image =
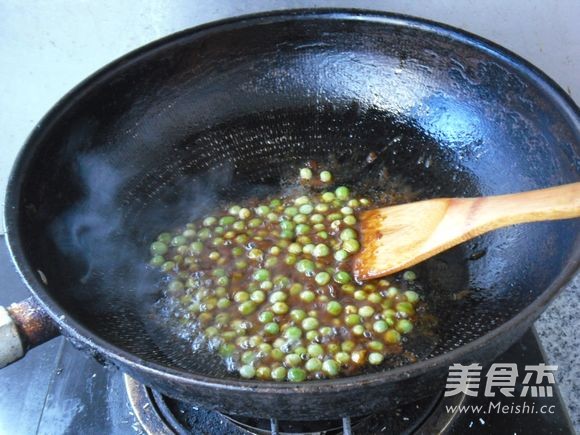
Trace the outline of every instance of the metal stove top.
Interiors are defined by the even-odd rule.
[[[137,413],[131,406],[123,374],[114,369],[107,368],[74,349],[67,341],[60,337],[29,352],[23,359],[0,371],[0,434],[101,434],[120,435],[146,433],[140,422],[146,413],[148,419],[159,419],[165,432],[207,434],[238,433],[251,433],[229,426],[231,422],[218,414],[202,410],[190,405],[172,403],[171,399],[154,398],[155,394],[149,391],[150,403],[137,401]],[[413,413],[413,406],[394,411],[396,415],[379,421],[374,417],[368,421],[373,426],[357,426],[361,419],[353,419],[352,434],[397,434],[397,428],[415,433],[476,434],[574,434],[564,403],[555,387],[554,397],[532,398],[537,412],[529,414],[500,413],[486,414],[467,413],[451,415],[445,410],[446,399],[436,398],[428,404],[430,411],[425,413],[424,406]],[[0,275],[3,287],[0,293],[0,304],[5,305],[27,297],[28,293],[10,260],[4,241],[0,238]],[[530,330],[522,339],[495,362],[517,363],[521,367],[527,364],[536,364],[546,361],[534,331]],[[490,400],[481,394],[477,397],[464,397],[463,404],[488,406]],[[163,401],[175,415],[170,417],[158,408]],[[515,397],[504,404],[523,405],[524,398]],[[543,405],[550,408],[553,412],[538,412]],[[516,393],[522,388],[518,384]]]

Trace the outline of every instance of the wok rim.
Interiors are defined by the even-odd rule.
[[[279,10],[239,16],[211,22],[177,32],[147,44],[128,53],[99,69],[74,87],[57,102],[35,127],[21,149],[14,164],[8,181],[4,211],[5,235],[11,258],[29,290],[59,327],[64,336],[75,340],[115,364],[149,376],[158,376],[186,386],[206,387],[224,391],[246,391],[254,393],[272,393],[292,395],[296,393],[328,393],[374,385],[375,386],[396,382],[419,376],[426,372],[447,367],[453,362],[460,361],[478,349],[487,346],[489,342],[502,336],[508,331],[535,320],[562,288],[580,270],[580,243],[576,241],[570,260],[548,288],[536,299],[511,319],[478,338],[453,350],[423,361],[379,372],[341,378],[306,382],[298,384],[216,378],[165,366],[139,357],[97,336],[90,330],[68,316],[68,312],[59,305],[46,290],[42,282],[26,259],[25,252],[19,230],[21,189],[22,181],[37,149],[43,144],[39,140],[46,129],[81,98],[92,87],[107,80],[119,70],[146,55],[187,38],[197,38],[211,33],[291,20],[306,20],[367,21],[408,28],[416,28],[428,33],[434,33],[482,50],[508,64],[533,82],[549,96],[580,134],[580,110],[562,88],[538,68],[509,50],[479,36],[445,24],[412,16],[371,10],[336,8]],[[573,147],[577,152],[580,147],[577,142]]]

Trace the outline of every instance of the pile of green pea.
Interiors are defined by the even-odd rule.
[[[379,279],[358,283],[351,276],[351,257],[360,250],[356,213],[373,206],[371,199],[355,195],[345,186],[333,187],[333,175],[328,171],[316,171],[306,166],[300,170],[300,188],[282,197],[249,200],[244,204],[231,204],[172,233],[164,231],[151,245],[151,265],[160,269],[168,276],[164,297],[178,307],[173,314],[181,325],[191,326],[244,378],[298,382],[310,379],[322,379],[353,373],[363,365],[380,365],[388,355],[402,352],[401,338],[412,331],[420,296],[414,289],[415,273],[409,270],[394,279]]]

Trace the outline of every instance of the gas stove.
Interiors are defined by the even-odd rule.
[[[463,393],[445,397],[443,391],[434,397],[422,398],[416,402],[367,416],[348,417],[332,421],[305,422],[247,418],[220,414],[166,397],[150,389],[118,371],[104,366],[74,349],[72,345],[61,337],[27,353],[25,358],[0,371],[0,434],[146,434],[218,434],[223,435],[260,434],[365,434],[484,434],[570,434],[574,432],[556,385],[551,397],[519,397],[523,387],[519,378],[512,398],[503,401],[502,408],[490,407],[491,399],[481,394],[475,397]],[[545,356],[534,330],[529,330],[523,338],[497,359],[496,363],[514,363],[521,367],[545,362]],[[0,275],[3,281],[3,290],[0,294],[0,304],[4,305],[28,297],[27,290],[11,263],[5,244],[0,244]],[[468,411],[460,412],[458,406],[462,406]]]

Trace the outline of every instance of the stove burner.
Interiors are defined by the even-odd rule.
[[[195,433],[230,435],[352,435],[392,433],[402,434],[421,433],[443,433],[457,415],[444,412],[445,405],[460,404],[466,396],[459,395],[452,398],[453,402],[440,396],[425,398],[411,404],[403,405],[393,410],[381,412],[368,416],[306,422],[277,420],[225,415],[214,411],[210,411],[162,395],[139,383],[125,374],[124,379],[130,402],[136,417],[146,433],[150,435],[156,434],[169,435],[175,434],[184,435]]]

